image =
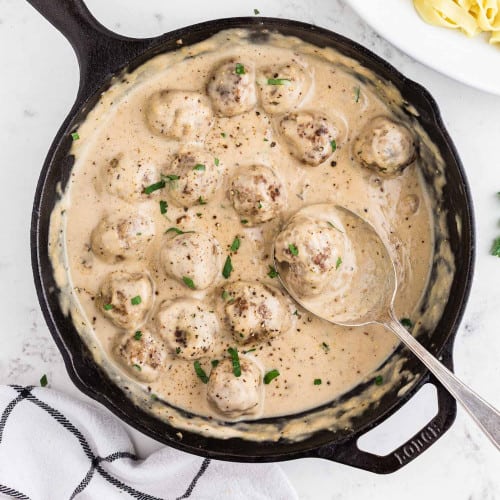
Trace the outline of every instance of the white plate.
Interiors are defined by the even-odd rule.
[[[486,36],[481,35],[470,39],[457,30],[448,29],[430,25],[423,21],[414,8],[412,0],[345,0],[373,29],[397,47],[419,61],[448,76],[476,88],[500,95],[500,47],[488,44]]]

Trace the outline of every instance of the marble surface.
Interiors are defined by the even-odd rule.
[[[0,383],[36,384],[45,372],[51,386],[84,399],[66,375],[62,359],[50,336],[39,309],[32,280],[29,247],[29,229],[32,200],[40,168],[54,134],[71,106],[77,90],[78,70],[74,54],[65,39],[26,3],[18,0],[0,0],[0,147],[1,169],[0,196],[0,310],[2,321],[0,332]],[[237,2],[185,0],[174,7],[163,0],[88,0],[89,7],[102,22],[111,29],[130,36],[151,36],[200,21],[219,17],[251,15],[256,7],[264,15],[297,19],[329,28],[354,39],[388,60],[408,76],[427,87],[439,103],[445,122],[465,165],[475,202],[477,229],[477,267],[470,301],[455,344],[456,373],[496,406],[500,407],[500,367],[499,308],[500,259],[487,255],[493,238],[500,235],[500,199],[495,195],[500,189],[500,161],[498,153],[500,98],[466,87],[417,63],[380,38],[339,0],[241,0]],[[500,455],[460,408],[457,419],[450,431],[419,458],[400,471],[389,476],[380,476],[318,459],[305,459],[281,464],[302,499],[415,499],[495,500],[500,498]],[[430,417],[435,407],[433,391],[427,390],[414,400],[375,437],[367,440],[372,448],[380,451],[393,449]],[[145,456],[160,445],[129,428],[141,455]]]

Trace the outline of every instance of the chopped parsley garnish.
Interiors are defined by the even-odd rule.
[[[223,267],[222,274],[224,278],[228,279],[230,276],[233,269],[231,258],[228,254],[225,263]]]
[[[168,205],[167,201],[163,200],[160,200],[159,202],[160,210],[161,214],[165,214],[167,213]]]
[[[137,370],[140,371],[142,371],[142,367],[141,366],[137,364],[133,364],[132,366]]]
[[[192,233],[194,233],[194,231],[183,231],[176,227],[171,227],[165,231],[165,235],[166,234],[170,232],[174,232],[178,235]]]
[[[206,205],[207,203],[207,201],[202,198],[204,197],[200,196],[198,200],[199,205]]]
[[[166,182],[164,180],[160,180],[162,181],[159,181],[144,188],[144,193],[148,195],[152,193],[157,190],[164,188],[166,186]]]
[[[499,237],[494,240],[491,250],[491,255],[495,256],[500,257],[500,237]]]
[[[233,241],[230,248],[231,252],[236,252],[240,247],[241,242],[239,238],[239,237],[236,236]]]
[[[401,318],[400,321],[401,325],[408,329],[413,327],[413,323],[412,323],[411,319],[407,318]]]
[[[379,376],[376,376],[374,380],[376,386],[377,385],[382,385],[383,381],[383,377],[381,375],[377,375]]]
[[[269,271],[267,274],[268,277],[272,279],[273,279],[279,276],[279,274],[275,267],[270,265],[269,266]]]
[[[104,304],[103,307],[104,310],[107,311],[112,310],[114,306],[112,305],[114,304]]]
[[[243,354],[246,354],[256,351],[256,348],[254,348],[247,350],[243,351]]]
[[[316,379],[314,379],[314,385],[321,385],[322,383],[322,379],[318,378]]]
[[[235,377],[241,377],[241,368],[238,354],[237,349],[231,347],[227,349],[229,354],[230,354],[232,361],[233,371],[233,375],[234,373]]]
[[[131,304],[133,305],[137,305],[141,304],[142,300],[142,299],[140,295],[139,295],[132,298],[131,299]]]
[[[150,397],[153,401],[157,401],[159,399],[157,395],[153,393],[151,393]]]
[[[211,364],[213,368],[217,367],[219,363],[219,360],[211,360]]]
[[[228,291],[224,290],[223,291],[221,295],[221,296],[223,300],[227,300],[227,297],[228,299],[230,295]]]
[[[227,133],[223,132],[221,133],[221,137],[226,138],[226,134]]]
[[[282,78],[268,78],[267,80],[267,84],[270,85],[288,85],[292,82],[291,81],[290,79]]]
[[[331,140],[333,141],[330,141],[330,145],[331,145],[332,152],[335,152],[337,148],[337,145],[335,140]]]
[[[205,384],[207,384],[209,380],[209,378],[206,373],[201,366],[199,361],[197,360],[195,361],[194,362],[194,367],[196,374],[201,381]]]
[[[46,387],[48,383],[48,380],[46,374],[44,374],[40,379],[40,383],[41,387]]]
[[[191,289],[195,289],[195,285],[192,279],[186,276],[183,276],[182,279],[184,283],[187,287]]]
[[[180,354],[181,353],[181,349],[180,347],[176,347],[176,351],[175,349],[176,354]]]
[[[245,74],[245,70],[244,66],[240,63],[236,63],[235,69],[235,73],[239,75],[243,75]]]
[[[206,166],[203,164],[198,164],[193,167],[193,170],[200,171],[204,171],[206,170]]]
[[[359,102],[360,94],[360,87],[358,86],[357,85],[354,89],[354,100],[356,103]]]
[[[329,352],[330,348],[328,344],[324,342],[321,344],[322,348],[326,351],[324,352]]]
[[[298,249],[295,244],[289,244],[288,247],[288,249],[291,255],[296,256],[298,256],[299,252]]]
[[[243,224],[248,224],[248,220],[244,219],[242,219],[239,221]]]
[[[167,181],[170,189],[175,189],[177,186],[177,182],[180,178],[180,176],[175,174],[170,174],[166,175],[162,175],[162,180],[166,185]]]
[[[260,11],[256,8],[254,8],[253,11],[254,11],[254,15],[259,15],[260,13]]]
[[[136,331],[134,335],[134,339],[138,341],[141,340],[142,336],[143,335],[141,331]]]
[[[169,174],[167,175],[161,176],[165,178],[165,180],[171,181],[175,181],[180,179],[180,176],[173,174]]]
[[[260,210],[263,206],[260,200],[258,203],[258,207]]]
[[[79,134],[76,132],[72,133],[71,132],[71,137],[73,141],[79,140],[80,138]]]
[[[336,265],[336,270],[338,270],[338,269],[342,263],[342,258],[340,256],[337,258]]]
[[[298,316],[299,316],[299,313],[297,309],[296,309],[293,314],[293,315]]]
[[[344,232],[335,225],[332,222],[328,221],[327,220],[327,224],[331,227],[342,233]]]
[[[273,369],[265,374],[264,379],[264,383],[267,384],[268,384],[274,379],[280,375],[279,371],[277,369]]]
[[[214,158],[214,162],[215,166],[219,166],[220,165],[220,161],[219,158]]]

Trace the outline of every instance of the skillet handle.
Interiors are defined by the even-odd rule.
[[[416,458],[439,439],[452,425],[456,416],[456,401],[434,376],[430,374],[427,381],[434,384],[437,390],[438,408],[437,414],[429,423],[406,442],[386,456],[380,456],[360,450],[357,445],[357,440],[365,432],[362,432],[342,443],[323,446],[313,452],[311,456],[322,458],[380,474],[386,474],[394,472],[400,469]],[[451,352],[443,353],[442,363],[452,370]],[[423,380],[420,384],[424,384],[427,380]]]
[[[80,69],[80,86],[78,96],[86,98],[96,91],[105,80],[127,65],[128,62],[140,54],[154,43],[155,38],[135,39],[122,36],[111,31],[98,22],[90,12],[82,0],[26,0],[56,28],[60,31],[71,44],[76,53]]]

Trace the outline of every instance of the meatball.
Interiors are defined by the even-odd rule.
[[[275,337],[289,330],[293,323],[290,303],[283,293],[276,289],[258,282],[237,281],[230,284],[224,288],[224,310],[227,323],[235,341],[244,344],[256,341],[265,341]]]
[[[166,347],[162,341],[148,330],[144,329],[125,336],[120,335],[120,341],[116,347],[115,351],[115,355],[121,364],[125,367],[128,372],[136,378],[145,382],[152,382],[157,379],[166,362],[167,354]]]
[[[185,359],[197,359],[205,356],[212,346],[219,326],[215,313],[207,309],[201,301],[192,299],[178,299],[170,303],[163,304],[157,314],[156,319],[160,335],[164,338],[169,350],[174,353],[179,357]]]
[[[285,112],[297,107],[304,99],[311,85],[311,77],[304,67],[293,61],[288,64],[274,68],[268,68],[259,73],[257,80],[260,92],[261,104],[265,111],[272,114]]]
[[[137,214],[131,213],[127,215],[113,214],[103,217],[99,223],[94,229],[91,234],[91,246],[93,253],[106,262],[114,263],[128,259],[139,259],[143,257],[146,248],[148,244],[154,236],[155,227],[153,219]]]
[[[201,290],[207,288],[215,282],[221,273],[222,261],[222,251],[218,242],[214,237],[205,233],[197,232],[190,232],[177,235],[173,238],[168,239],[161,252],[160,258],[163,266],[167,274],[185,284],[188,288]]]
[[[133,329],[138,327],[143,324],[152,305],[153,299],[153,284],[147,273],[131,273],[124,271],[114,271],[107,275],[101,288],[100,293],[97,298],[98,307],[108,319],[118,327],[126,329]]]
[[[288,263],[287,281],[296,293],[301,296],[316,295],[322,292],[333,280],[348,250],[345,233],[341,224],[337,219],[334,223],[299,214],[293,218],[277,237],[275,248],[275,257],[279,263]]]
[[[168,173],[179,177],[171,186],[169,193],[171,199],[180,206],[187,207],[206,203],[213,196],[220,184],[222,178],[220,162],[209,153],[202,150],[190,149],[179,153],[174,160]]]
[[[240,356],[241,375],[237,378],[233,372],[232,360],[225,359],[218,364],[211,372],[207,388],[207,397],[222,414],[232,417],[235,417],[254,412],[262,401],[263,388],[262,381],[262,374],[261,370],[257,364],[248,358]]]
[[[256,97],[255,74],[253,64],[246,62],[240,62],[236,60],[231,60],[224,63],[215,70],[211,77],[207,86],[207,91],[214,107],[220,115],[231,117],[250,110],[256,105],[257,98]]]
[[[162,90],[151,95],[146,106],[146,118],[148,125],[153,133],[164,136],[168,138],[186,142],[200,142],[204,140],[213,123],[213,116],[209,99],[202,94],[195,92],[175,90]]]
[[[356,159],[364,166],[370,168],[380,173],[388,176],[395,175],[415,160],[417,154],[416,147],[415,138],[408,128],[403,125],[385,117],[377,117],[370,122],[363,130],[354,143],[353,149]]]
[[[101,191],[105,190],[112,195],[120,198],[129,203],[133,203],[138,201],[147,199],[148,195],[145,193],[145,189],[160,180],[160,175],[157,167],[153,164],[149,162],[139,161],[134,162],[128,161],[121,156],[117,156],[105,165],[101,175],[97,180],[97,188]]]
[[[343,135],[338,126],[333,124],[326,116],[311,112],[298,112],[296,113],[288,113],[281,117],[278,122],[278,128],[292,155],[303,163],[313,166],[319,165],[332,155]]]
[[[260,223],[268,221],[278,216],[284,207],[285,203],[285,194],[283,186],[273,170],[267,167],[260,165],[255,165],[248,168],[240,170],[241,171],[232,178],[230,189],[230,197],[234,207],[240,216],[247,220],[250,227]]]

